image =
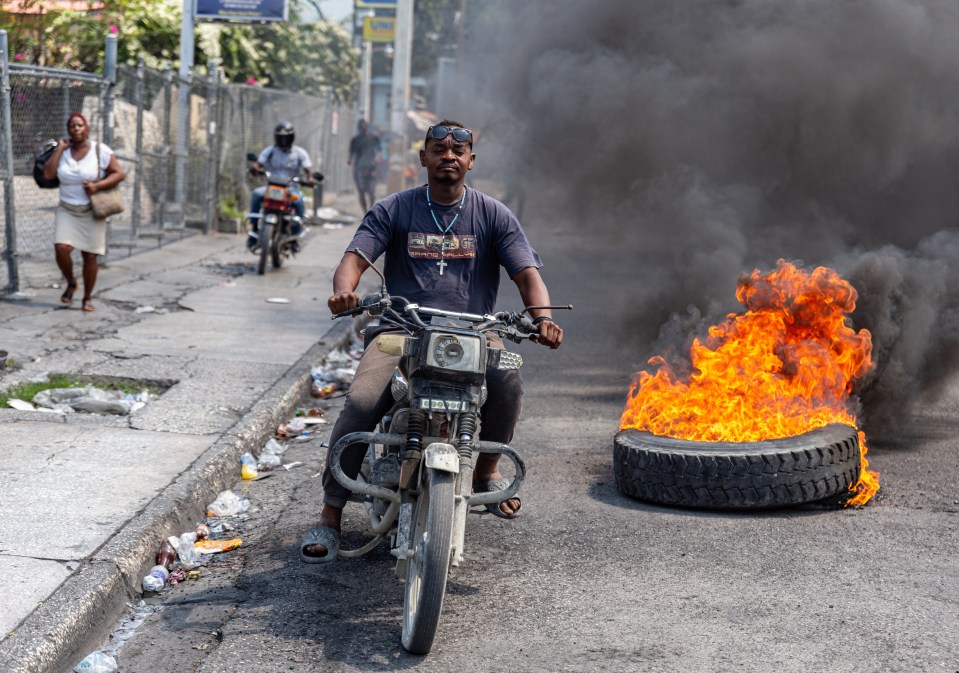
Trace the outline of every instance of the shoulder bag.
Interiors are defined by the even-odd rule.
[[[119,213],[123,211],[123,205],[120,193],[117,185],[113,187],[95,192],[89,196],[93,212],[94,219],[104,219],[108,217]],[[99,143],[97,143],[96,150],[96,156],[98,171],[99,174],[101,162],[99,148]]]
[[[35,158],[33,170],[33,176],[38,187],[45,189],[59,188],[59,180],[56,175],[51,179],[44,178],[44,166],[50,159],[56,150],[59,141],[51,139],[46,142],[40,149]]]

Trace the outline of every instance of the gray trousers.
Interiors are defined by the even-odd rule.
[[[329,463],[331,448],[348,433],[374,431],[382,418],[394,403],[389,387],[394,372],[399,362],[400,357],[382,353],[374,344],[364,351],[345,402],[345,406],[333,427],[322,480],[324,491],[324,504],[343,509],[351,493],[333,478]],[[484,440],[505,443],[510,442],[521,412],[523,388],[519,370],[501,370],[489,368],[487,374],[488,398],[481,410],[481,433]],[[367,449],[367,444],[352,444],[342,452],[341,463],[344,473],[354,479],[359,472]],[[497,347],[503,347],[497,336],[491,336],[489,341]]]

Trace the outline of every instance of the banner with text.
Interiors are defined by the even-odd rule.
[[[195,20],[211,20],[257,22],[262,21],[287,21],[287,0],[195,0],[194,15]]]
[[[368,42],[381,43],[386,43],[393,42],[395,38],[395,18],[391,17],[364,17],[363,24],[363,40]]]

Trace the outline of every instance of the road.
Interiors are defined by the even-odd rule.
[[[522,518],[511,523],[488,516],[469,517],[466,562],[450,579],[441,628],[431,654],[424,658],[404,654],[399,641],[403,585],[392,575],[393,561],[384,547],[361,559],[324,566],[305,566],[296,559],[301,532],[313,524],[319,501],[323,433],[306,443],[293,445],[287,455],[308,465],[248,485],[256,512],[238,525],[245,545],[205,569],[200,580],[181,583],[154,600],[159,606],[119,651],[123,672],[352,671],[404,670],[493,672],[708,671],[765,672],[959,671],[959,452],[953,440],[959,430],[959,393],[949,395],[922,418],[904,419],[894,435],[871,438],[873,464],[882,474],[882,491],[870,506],[856,511],[813,506],[759,513],[722,513],[662,508],[620,496],[612,477],[611,447],[629,382],[644,356],[629,337],[630,324],[614,317],[631,306],[630,290],[655,281],[657,258],[595,240],[572,224],[530,229],[530,235],[547,264],[543,271],[555,301],[575,304],[573,313],[559,316],[567,337],[560,352],[524,344],[526,392],[523,416],[514,443],[525,454],[529,469]],[[362,530],[358,505],[347,510],[347,529]],[[515,305],[515,290],[508,284],[500,294]],[[342,400],[331,400],[327,418],[334,419]],[[345,540],[357,544],[363,537],[352,531]]]

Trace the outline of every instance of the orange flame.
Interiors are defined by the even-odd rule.
[[[873,368],[871,335],[867,330],[853,331],[845,317],[855,309],[857,291],[833,270],[820,266],[810,273],[780,259],[776,270],[765,274],[757,270],[740,278],[735,296],[747,307],[746,313],[730,314],[722,324],[710,327],[706,340],[695,339],[690,350],[692,373],[686,380],[676,374],[663,357],[655,356],[648,361],[658,369],[655,373],[640,371],[631,388],[619,428],[648,431],[656,435],[692,440],[741,442],[791,437],[837,422],[856,427],[854,385]],[[858,432],[863,456],[860,480],[850,489],[856,493],[846,505],[865,505],[879,488],[878,473],[867,469],[865,435]]]

